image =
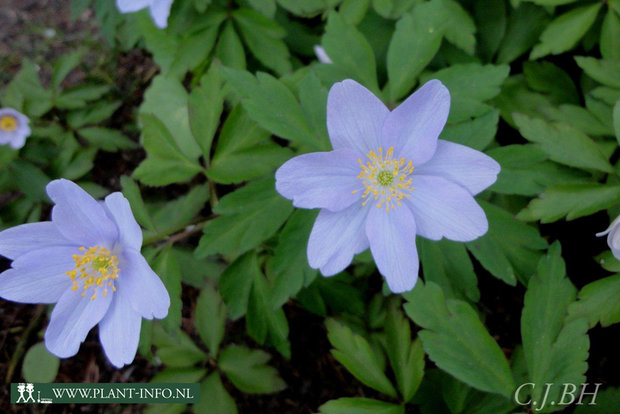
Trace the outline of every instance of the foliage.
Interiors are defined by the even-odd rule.
[[[146,10],[122,16],[109,0],[72,0],[75,17],[90,7],[94,11],[110,62],[108,68],[90,67],[88,47],[63,54],[44,71],[26,58],[8,84],[0,87],[0,103],[30,117],[33,133],[20,152],[0,145],[0,193],[0,228],[47,219],[50,204],[43,187],[59,176],[75,181],[96,198],[121,188],[144,232],[144,254],[169,291],[173,304],[166,320],[144,323],[138,356],[157,368],[153,382],[200,382],[202,397],[194,412],[238,413],[237,395],[278,393],[286,388],[286,365],[302,350],[291,344],[291,315],[298,311],[322,317],[333,360],[362,391],[315,402],[312,409],[323,414],[375,413],[400,414],[415,406],[420,412],[506,413],[519,409],[513,392],[523,382],[554,383],[548,401],[559,401],[559,384],[587,382],[589,329],[620,323],[620,263],[600,244],[601,271],[583,286],[570,280],[578,276],[565,265],[558,236],[540,225],[593,216],[603,227],[590,229],[590,239],[620,212],[620,168],[617,155],[620,138],[620,2],[575,0],[486,1],[482,0],[209,0],[175,1],[166,30],[156,28]],[[477,197],[489,220],[488,234],[466,244],[417,238],[423,279],[403,298],[388,294],[367,252],[357,255],[351,268],[332,278],[324,278],[307,264],[306,247],[316,212],[296,209],[275,191],[274,170],[296,154],[331,150],[325,112],[329,87],[347,77],[362,83],[393,109],[428,79],[439,79],[448,87],[452,100],[448,122],[440,138],[481,150],[499,162],[502,170],[495,184]],[[518,297],[520,324],[515,342],[500,337],[483,294],[493,282]],[[38,343],[25,352],[22,374],[27,381],[46,382],[57,376],[59,362]],[[139,50],[153,59],[151,74],[129,85],[102,73],[120,70],[119,57]],[[333,63],[318,63],[312,47],[321,45]],[[186,407],[152,405],[148,412],[182,412]],[[619,391],[610,387],[599,397],[611,406]],[[543,388],[531,390],[531,404],[541,403]],[[83,73],[76,83],[70,74]]]

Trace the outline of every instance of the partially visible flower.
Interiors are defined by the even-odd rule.
[[[369,247],[379,270],[393,292],[398,293],[412,289],[417,281],[419,264],[415,241],[416,234],[434,240],[445,238],[457,241],[471,241],[486,233],[488,224],[485,213],[472,197],[495,182],[500,167],[498,163],[483,153],[459,144],[437,139],[448,118],[450,94],[441,81],[433,80],[428,82],[391,112],[376,96],[352,79],[334,85],[329,91],[327,106],[327,125],[333,151],[303,154],[288,161],[276,171],[276,189],[281,195],[292,200],[295,207],[321,209],[310,235],[307,252],[310,266],[319,269],[324,276],[331,276],[343,270],[351,263],[353,256]]]
[[[116,0],[118,10],[122,13],[129,13],[138,11],[144,8],[149,7],[152,18],[155,24],[158,28],[162,29],[167,27],[167,22],[172,4],[174,0]]]
[[[12,260],[12,268],[0,274],[0,297],[22,303],[56,303],[51,315],[51,319],[44,336],[46,348],[54,355],[63,358],[75,355],[91,329],[99,323],[99,337],[107,358],[116,368],[131,363],[136,355],[142,319],[163,318],[167,315],[170,301],[166,288],[141,254],[142,232],[132,213],[127,199],[119,191],[108,195],[103,202],[98,202],[71,181],[61,179],[50,182],[45,189],[54,204],[51,222],[23,224],[0,232],[0,254]]]
[[[599,237],[607,235],[607,243],[613,254],[619,261],[620,259],[620,231],[619,233],[620,225],[620,216],[618,216],[609,226],[606,230],[602,232],[596,233],[596,236]]]
[[[25,144],[26,138],[31,134],[31,130],[29,126],[29,120],[26,116],[11,108],[2,108],[0,111],[0,145],[8,145],[14,149],[22,148]]]
[[[327,54],[325,50],[322,46],[318,45],[314,45],[314,47],[313,48],[319,62],[326,64],[331,64],[333,63],[329,56]]]

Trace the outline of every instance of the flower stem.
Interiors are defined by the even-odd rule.
[[[196,222],[188,225],[184,225],[180,227],[173,228],[168,231],[161,233],[155,234],[148,237],[144,238],[143,242],[143,246],[153,244],[164,241],[170,243],[174,243],[192,235],[193,234],[201,231],[206,224],[211,218],[205,220]]]

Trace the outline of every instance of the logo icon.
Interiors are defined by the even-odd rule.
[[[16,403],[30,403],[28,402],[36,403],[35,399],[33,395],[34,389],[34,385],[31,383],[19,383],[17,387],[18,392],[19,396]],[[27,393],[28,395],[26,398],[23,393]]]

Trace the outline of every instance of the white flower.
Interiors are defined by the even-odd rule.
[[[167,22],[172,4],[174,0],[116,0],[118,10],[122,13],[129,13],[138,11],[144,8],[149,7],[151,15],[155,24],[158,28],[162,29],[167,27]]]
[[[327,54],[325,50],[322,46],[318,45],[314,45],[314,47],[313,48],[319,62],[326,64],[331,64],[333,63],[329,56]]]
[[[606,235],[607,235],[607,242],[614,256],[620,261],[620,234],[618,231],[620,227],[620,216],[618,216],[610,225],[605,231],[597,233],[596,236],[600,237]]]
[[[2,108],[0,111],[0,145],[8,145],[14,149],[18,149],[24,146],[26,138],[31,134],[31,130],[29,126],[29,120],[26,116],[11,108]]]

